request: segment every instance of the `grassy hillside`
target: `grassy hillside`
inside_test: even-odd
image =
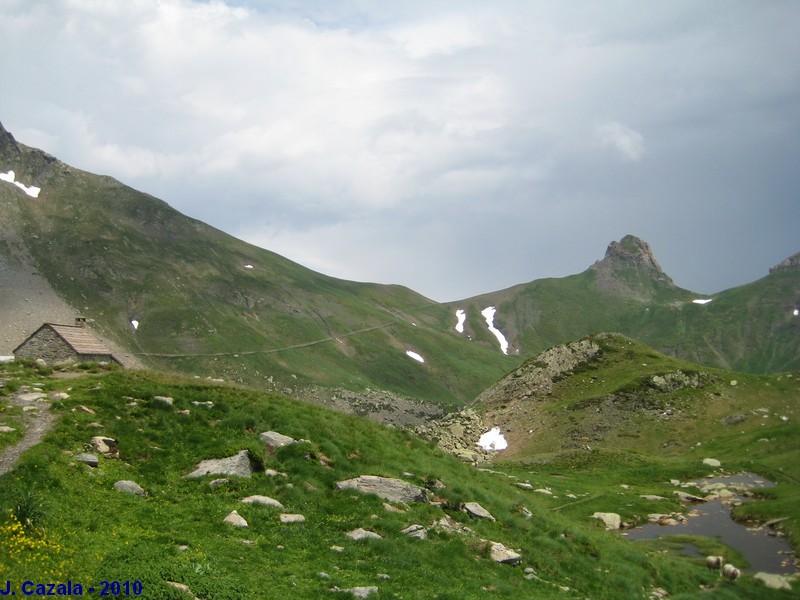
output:
[[[682,470],[697,468],[704,458],[717,458],[728,472],[752,471],[778,483],[770,502],[747,504],[736,509],[740,517],[757,515],[759,520],[788,517],[784,527],[795,548],[800,544],[800,373],[753,375],[708,368],[664,355],[621,335],[602,335],[588,337],[577,344],[558,347],[527,361],[481,395],[476,406],[484,415],[484,422],[501,427],[509,443],[509,449],[497,454],[496,464],[530,473],[541,487],[549,485],[555,490],[586,485],[581,474],[589,471],[598,482],[618,483],[591,500],[588,508],[602,512],[611,502],[628,522],[640,522],[647,510],[638,496],[643,493],[671,496],[669,480],[694,476]],[[622,483],[631,484],[630,491],[616,489]],[[569,363],[583,350],[585,358]],[[569,504],[561,512],[572,513]]]
[[[755,282],[705,297],[653,278],[651,273],[635,268],[614,268],[610,275],[593,267],[579,274],[562,278],[544,279],[450,304],[451,309],[466,309],[469,334],[485,338],[487,334],[478,326],[483,322],[479,311],[488,306],[497,306],[495,321],[514,349],[527,358],[549,347],[603,331],[616,331],[643,342],[665,353],[705,365],[753,373],[772,373],[800,369],[800,319],[793,312],[800,302],[800,269],[791,269],[774,272]],[[694,304],[693,299],[712,298],[710,304]]]
[[[375,585],[374,598],[646,598],[659,587],[675,597],[761,598],[765,589],[747,577],[735,583],[723,582],[703,566],[702,561],[631,543],[603,530],[586,505],[568,510],[551,505],[554,500],[517,487],[515,480],[495,472],[480,471],[444,455],[408,433],[277,396],[226,385],[217,386],[155,373],[88,368],[69,375],[18,364],[0,366],[0,408],[5,420],[20,425],[4,408],[23,391],[66,392],[69,397],[51,400],[56,426],[43,442],[26,453],[13,471],[0,478],[0,524],[5,538],[0,550],[0,579],[19,586],[25,578],[98,585],[101,580],[141,581],[144,598],[189,598],[166,581],[184,584],[200,598],[333,598],[331,590]],[[390,511],[378,497],[335,489],[334,482],[363,474],[396,477],[431,488],[435,503],[396,504]],[[212,475],[197,479],[184,478],[201,459],[225,457],[246,449],[258,468],[253,477],[211,487]],[[595,494],[616,492],[618,482],[581,469],[598,466],[598,460],[561,464],[558,471]],[[100,457],[97,469],[75,459],[98,433],[118,440],[119,457]],[[306,518],[303,523],[281,523],[276,509],[244,504],[239,500],[254,493],[269,496]],[[517,567],[493,562],[484,539],[517,549],[523,558]],[[259,441],[259,433],[271,429],[306,441],[271,452]],[[680,471],[683,477],[700,474],[698,467],[649,461],[646,468],[659,480]],[[449,529],[430,529],[427,540],[412,539],[399,532],[415,522],[426,527],[447,516],[453,524]],[[470,518],[459,508],[477,500],[497,521]],[[527,479],[556,477],[554,462],[540,469],[518,464]],[[133,480],[147,490],[147,498],[115,491],[117,480]],[[346,533],[359,527],[381,534],[382,539],[351,541]],[[223,523],[223,518],[235,508],[250,525],[240,529]],[[631,459],[619,477],[641,476],[645,468]],[[286,474],[268,478],[265,467]],[[172,407],[156,397],[172,397]]]
[[[456,319],[445,308],[402,286],[350,282],[321,275],[278,255],[243,242],[181,214],[163,202],[111,179],[76,170],[41,152],[16,143],[4,130],[0,130],[0,168],[16,170],[19,180],[42,187],[38,199],[29,198],[13,185],[0,184],[0,204],[4,213],[4,227],[13,229],[33,261],[28,268],[41,274],[102,335],[129,349],[148,365],[167,371],[180,371],[282,390],[310,384],[359,390],[378,388],[448,406],[464,404],[514,363],[491,347],[469,344],[451,329]],[[423,365],[406,356],[408,349],[424,356]],[[452,323],[443,329],[439,324],[448,318]],[[0,243],[0,254],[11,250]],[[26,300],[18,297],[18,304],[24,309]],[[53,317],[41,314],[42,322]]]

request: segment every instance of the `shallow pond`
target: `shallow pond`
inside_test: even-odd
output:
[[[720,499],[717,499],[694,505],[688,514],[686,522],[676,525],[667,525],[649,524],[625,531],[627,539],[654,539],[667,535],[692,535],[716,537],[740,552],[750,564],[749,568],[743,570],[750,572],[761,571],[780,574],[789,574],[795,572],[794,562],[794,553],[785,538],[771,535],[769,528],[749,528],[731,519],[731,507]],[[775,485],[754,474],[744,473],[732,476],[702,479],[697,485],[723,483],[727,486],[740,485],[748,488],[771,487]],[[698,556],[696,548],[692,547],[686,549],[688,554]],[[743,501],[747,498],[737,498]]]

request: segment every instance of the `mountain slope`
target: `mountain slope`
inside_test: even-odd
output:
[[[495,321],[506,336],[513,350],[529,357],[549,347],[602,331],[617,331],[648,344],[662,352],[703,364],[750,372],[775,372],[800,368],[800,319],[794,312],[800,305],[800,266],[789,258],[762,280],[705,297],[676,286],[660,267],[646,242],[630,235],[617,242],[611,242],[604,258],[582,273],[562,278],[544,279],[449,304],[452,310],[463,309],[467,316],[465,327],[468,335],[483,338],[481,309],[496,306]]]
[[[24,581],[67,582],[86,588],[104,581],[139,582],[141,598],[178,599],[192,597],[173,585],[187,586],[193,597],[231,599],[355,597],[331,592],[374,587],[371,597],[416,599],[529,598],[649,598],[660,588],[674,597],[763,597],[764,587],[747,575],[733,585],[707,569],[703,560],[649,549],[605,530],[583,498],[571,503],[571,515],[553,509],[552,502],[565,503],[522,488],[502,473],[478,471],[439,452],[407,432],[270,394],[143,371],[67,371],[70,380],[48,376],[50,370],[19,364],[0,366],[0,408],[36,387],[48,396],[56,422],[52,433],[24,455],[14,471],[0,477],[0,571],[17,593]],[[335,483],[365,474],[395,478],[425,489],[431,501],[389,502],[373,494],[338,488]],[[200,461],[236,455],[242,451],[250,458],[251,476],[213,474],[187,479]],[[100,432],[115,442],[116,451],[94,450],[97,468],[85,464],[84,447]],[[491,556],[491,541],[519,551],[519,566],[497,563]],[[276,449],[267,447],[258,433],[273,430],[303,441]],[[478,502],[493,518],[475,518],[465,512],[467,503]],[[381,537],[354,541],[347,534],[361,528]],[[279,502],[277,507],[242,502],[251,495]],[[223,521],[235,509],[248,527],[233,526]],[[117,489],[121,480],[140,486],[142,496]],[[620,502],[619,485],[606,485],[606,499]],[[413,524],[427,534],[423,540],[402,533]],[[660,477],[668,479],[678,471],[674,465],[661,464]],[[723,546],[712,540],[698,546],[718,554]],[[562,472],[559,486],[580,484],[574,471],[568,484]],[[702,474],[699,463],[694,469],[679,465],[682,474]],[[303,521],[281,519],[282,515],[302,515]],[[525,473],[525,478],[541,478],[541,473]]]
[[[318,274],[278,255],[243,242],[177,212],[163,202],[107,178],[76,170],[44,153],[17,143],[9,133],[0,129],[0,171],[14,170],[17,181],[42,188],[37,198],[32,198],[14,185],[0,182],[0,202],[4,215],[4,240],[16,239],[14,250],[9,242],[0,245],[5,262],[17,264],[16,272],[38,272],[70,307],[93,320],[93,325],[103,336],[132,351],[137,358],[152,366],[283,389],[315,385],[359,390],[374,387],[450,406],[462,403],[509,369],[509,361],[490,348],[469,344],[452,331],[437,327],[443,308],[411,290],[398,286],[349,282]],[[424,364],[410,358],[407,350],[423,356]],[[58,315],[40,314],[40,321],[57,320]],[[11,296],[17,286],[12,284],[5,287]],[[17,296],[16,303],[24,308],[24,300]]]

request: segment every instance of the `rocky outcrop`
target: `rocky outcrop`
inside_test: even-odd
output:
[[[426,439],[435,440],[440,449],[466,462],[477,463],[485,462],[488,453],[477,445],[481,435],[489,429],[482,418],[474,409],[465,409],[456,413],[452,413],[441,419],[415,428],[415,432]]]
[[[511,398],[523,400],[548,395],[557,380],[580,364],[590,360],[601,352],[601,343],[604,337],[612,334],[600,334],[593,337],[585,338],[578,341],[553,347],[526,362],[479,396],[476,402],[488,405],[498,402],[503,403]]]
[[[769,269],[769,273],[786,272],[791,272],[800,271],[800,252],[799,252],[787,258],[777,265],[774,266]]]

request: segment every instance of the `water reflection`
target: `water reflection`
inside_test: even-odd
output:
[[[687,514],[687,520],[681,524],[664,526],[656,524],[649,524],[626,531],[627,539],[655,539],[665,535],[691,535],[717,537],[725,543],[739,551],[750,564],[750,568],[742,570],[753,572],[761,571],[780,574],[789,574],[794,572],[794,554],[788,542],[782,537],[770,535],[771,530],[762,527],[750,528],[736,522],[731,517],[731,509],[728,501],[719,498],[692,506],[692,511]],[[724,483],[728,489],[739,491],[756,487],[773,487],[773,483],[766,481],[754,474],[745,473],[727,477],[708,478],[697,482],[698,487],[702,488],[715,483]],[[697,549],[692,545],[688,554],[697,556]],[[747,498],[736,498],[745,502]]]

